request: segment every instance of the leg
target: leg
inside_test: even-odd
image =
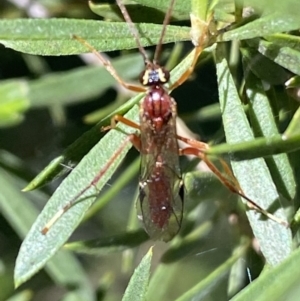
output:
[[[229,177],[225,177],[217,168],[207,157],[204,152],[209,148],[209,145],[203,142],[199,141],[189,138],[178,136],[176,138],[182,141],[191,146],[185,149],[181,150],[184,154],[188,154],[197,156],[201,158],[216,175],[221,181],[224,185],[228,187],[233,193],[243,193],[236,178],[234,176],[230,168],[226,162],[222,159],[219,159],[220,162],[225,172]],[[226,184],[227,181],[227,186]]]
[[[227,175],[226,177],[222,172],[221,173],[218,169],[207,157],[204,152],[208,147],[207,144],[183,137],[179,137],[179,139],[192,146],[180,150],[180,155],[193,155],[203,160],[214,174],[218,177],[222,184],[226,186],[230,191],[240,196],[245,200],[247,205],[249,209],[253,209],[263,214],[270,219],[274,221],[287,227],[289,225],[284,221],[265,210],[245,195],[240,186],[237,180],[234,176],[231,170],[228,165],[225,161],[221,159],[220,161]],[[199,144],[199,147],[196,145]]]
[[[41,231],[42,234],[46,235],[50,228],[56,223],[58,219],[74,205],[78,202],[81,201],[80,198],[86,191],[93,187],[97,190],[96,186],[98,182],[115,160],[122,152],[130,141],[139,152],[141,148],[141,143],[139,135],[134,134],[130,134],[124,133],[128,136],[107,162],[103,168],[99,171],[91,182],[82,190],[74,197],[61,209],[50,219]],[[115,128],[118,121],[124,124],[133,128],[140,129],[140,126],[134,122],[126,118],[121,115],[115,115],[111,120],[111,125],[103,128],[100,130],[104,131]]]
[[[112,129],[116,127],[116,123],[119,122],[120,122],[130,127],[140,130],[140,126],[134,122],[129,119],[126,118],[121,115],[115,115],[113,118],[112,116],[110,128]]]
[[[135,140],[140,138],[138,137],[130,137],[136,135],[129,135],[122,143],[118,149],[114,152],[110,158],[97,174],[95,176],[91,182],[59,210],[54,214],[52,218],[48,221],[41,231],[42,234],[46,235],[49,230],[58,220],[58,219],[74,205],[78,202],[84,201],[87,198],[81,198],[86,191],[93,187],[98,191],[97,187],[96,186],[99,181],[110,167],[118,156],[119,156],[128,144],[130,142],[135,141],[135,143],[139,143]]]
[[[147,89],[145,87],[137,85],[130,84],[123,81],[121,77],[117,74],[117,72],[110,62],[110,61],[104,58],[95,48],[82,38],[78,36],[74,35],[72,37],[82,44],[93,53],[95,54],[102,63],[103,65],[111,75],[115,78],[117,82],[127,89],[132,91],[139,92],[145,92]]]
[[[117,128],[116,127],[117,122],[120,122],[130,127],[140,130],[140,126],[131,120],[126,118],[121,115],[116,115],[111,118],[111,125],[104,127],[101,128],[101,131],[105,131],[113,129]],[[141,146],[140,137],[135,134],[129,134],[124,131],[120,130],[122,132],[127,135],[128,135],[130,141],[137,150],[140,151],[141,147],[140,144]]]
[[[209,145],[208,144],[191,138],[187,138],[182,136],[177,135],[177,139],[180,140],[185,143],[189,145],[194,148],[198,149],[200,151],[205,152],[209,147]]]
[[[109,130],[114,129],[116,128],[117,122],[120,122],[130,127],[140,130],[140,126],[134,122],[129,119],[126,118],[121,115],[116,115],[111,118],[111,124],[108,126],[102,127],[101,130],[102,132],[105,131]],[[127,133],[125,132],[124,132],[125,134]]]
[[[193,51],[194,51],[194,55],[193,60],[191,65],[181,76],[176,82],[172,84],[169,88],[170,91],[175,89],[186,81],[190,76],[194,70],[197,62],[198,58],[202,52],[203,48],[201,47],[195,47]]]
[[[191,65],[185,73],[174,83],[173,83],[169,89],[172,90],[179,86],[187,80],[194,70],[199,57],[202,52],[204,48],[211,44],[212,44],[212,39],[215,38],[215,33],[211,32],[212,28],[213,16],[212,14],[207,17],[207,21],[203,21],[191,13],[190,17],[191,19],[191,29],[190,34],[192,42],[195,46],[194,50],[194,56]]]

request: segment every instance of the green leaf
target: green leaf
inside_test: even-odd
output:
[[[297,0],[290,0],[284,1],[278,0],[274,0],[271,2],[267,1],[255,0],[246,0],[248,1],[237,0],[238,3],[243,4],[247,7],[249,6],[250,7],[254,9],[256,13],[270,14],[278,12],[280,12],[286,15],[290,16],[297,15],[297,12],[291,8],[295,7],[299,4]]]
[[[115,180],[114,184],[103,193],[101,195],[96,201],[94,204],[86,214],[83,221],[85,221],[89,219],[102,209],[103,207],[127,185],[129,184],[132,179],[136,177],[140,169],[140,159],[139,157],[136,159],[128,166],[123,170],[121,175],[118,176],[118,179]]]
[[[212,13],[213,11],[213,7],[211,7],[216,5],[218,1],[202,0],[201,1],[197,0],[192,0],[191,3],[191,13],[195,15],[198,18],[204,21],[207,21]]]
[[[162,263],[169,264],[173,262],[174,263],[183,258],[192,250],[199,249],[203,245],[203,241],[210,235],[212,235],[214,227],[214,223],[210,220],[209,221],[202,223],[187,235],[182,238],[175,239],[170,247],[164,254],[161,259]]]
[[[133,22],[139,23],[141,22],[162,24],[165,16],[165,13],[169,7],[169,0],[156,0],[152,1],[146,0],[139,0],[132,4],[126,4],[126,8]],[[117,4],[100,4],[90,1],[89,6],[92,11],[98,15],[109,20],[118,21],[123,21],[123,16],[118,8]],[[190,8],[189,1],[176,1],[175,6],[172,12],[171,20],[188,20],[189,18]]]
[[[22,238],[26,235],[31,225],[38,215],[37,210],[19,189],[23,185],[23,181],[16,181],[16,178],[1,168],[0,177],[0,181],[3,186],[0,193],[0,203],[1,211],[3,215],[18,234]],[[52,279],[61,285],[67,287],[72,285],[77,288],[73,292],[78,298],[82,298],[85,300],[93,300],[92,291],[87,279],[86,275],[78,261],[72,254],[66,251],[60,251],[46,266],[46,270]],[[29,252],[28,254],[22,254],[25,256],[21,260],[17,259],[15,274],[15,285],[18,286],[28,279],[23,277],[24,273],[28,267],[24,266],[27,256],[31,257]],[[41,198],[46,198],[39,192],[36,197]],[[35,247],[39,248],[36,244]]]
[[[226,138],[228,143],[234,143],[255,140],[245,114],[234,83],[227,65],[227,63],[220,49],[218,49],[217,56],[217,73],[219,85],[219,96]],[[284,220],[287,220],[284,211],[280,206],[278,193],[272,180],[266,164],[262,158],[258,158],[249,161],[231,162],[234,173],[244,193],[248,197],[264,209],[277,208],[275,215]],[[291,231],[280,224],[268,219],[262,218],[260,214],[248,209],[247,214],[253,231],[260,244],[261,250],[269,264],[276,265],[285,259],[291,252],[292,243],[291,242]]]
[[[293,49],[299,51],[300,51],[300,38],[297,36],[292,35],[290,34],[282,33],[278,33],[273,35],[267,36],[264,38],[269,42],[271,42],[279,46],[292,48]]]
[[[219,180],[212,172],[192,171],[184,175],[184,185],[188,194],[186,196],[190,201],[185,205],[189,207],[192,203],[198,203],[200,199],[202,201],[221,198],[229,191]]]
[[[85,45],[83,45],[72,37],[72,35],[80,36],[86,40],[99,51],[111,51],[115,50],[136,48],[136,42],[134,40],[127,24],[123,22],[119,23],[116,22],[112,23],[100,21],[88,20],[66,19],[17,19],[15,20],[0,20],[0,43],[17,51],[38,55],[69,55],[90,52]],[[148,24],[139,24],[138,28],[141,32],[141,42],[143,46],[157,45],[161,33],[162,25]],[[168,43],[189,40],[189,27],[168,26],[164,40],[164,43]]]
[[[15,294],[15,295],[6,300],[7,301],[27,301],[32,300],[33,294],[33,292],[29,290],[24,290],[20,292]]]
[[[284,138],[285,137],[288,139],[293,136],[295,136],[300,133],[300,108],[298,108],[293,117],[289,125],[284,134]]]
[[[108,74],[107,70],[103,67],[92,66],[94,67],[83,67],[64,72],[60,72],[52,73],[37,80],[29,81],[29,96],[32,107],[42,107],[46,106],[75,104],[79,102],[87,101],[92,98],[101,95],[109,87],[116,85],[116,82],[114,78]],[[119,75],[125,80],[136,78],[139,74],[144,65],[140,55],[138,53],[121,58],[111,60],[112,64],[116,69]]]
[[[248,0],[238,7],[239,1],[219,0],[213,15],[215,20],[219,21],[222,14],[227,23],[236,28],[248,29],[241,24],[251,20],[242,18],[241,11],[246,12],[245,8],[257,1],[257,7],[264,9],[260,17],[255,9],[255,18],[265,20],[261,24],[255,22],[249,32],[244,31],[243,37],[259,35],[277,30],[275,34],[262,36],[268,44],[233,41],[226,46],[230,52],[230,58],[234,82],[240,91],[244,101],[246,96],[254,101],[253,109],[248,105],[238,109],[245,109],[255,133],[253,140],[246,141],[242,139],[233,143],[212,146],[208,151],[210,156],[220,156],[237,161],[264,156],[273,157],[278,173],[279,184],[276,180],[277,176],[272,170],[273,185],[284,196],[283,189],[288,190],[284,197],[293,196],[293,180],[287,169],[286,155],[280,157],[279,163],[275,154],[300,150],[299,111],[295,113],[297,102],[288,97],[288,93],[281,87],[270,87],[266,96],[260,89],[261,80],[253,77],[253,84],[247,82],[247,96],[244,86],[244,79],[241,72],[240,47],[252,52],[249,58],[249,68],[257,76],[273,84],[282,83],[282,79],[291,71],[298,72],[298,41],[296,36],[298,28],[282,37],[278,34],[288,27],[284,21],[281,26],[272,26],[276,20],[272,20],[272,13],[277,12],[281,14],[286,22],[290,21],[288,10],[281,9],[288,6],[292,14],[298,15],[297,2]],[[245,222],[243,213],[238,215],[238,223],[232,224],[232,214],[228,219],[229,208],[235,207],[237,197],[233,195],[214,178],[207,173],[191,172],[187,168],[187,174],[183,177],[186,191],[185,208],[188,213],[184,218],[182,230],[170,245],[164,245],[160,242],[155,243],[157,251],[168,249],[154,267],[148,300],[175,300],[179,297],[190,299],[228,300],[228,275],[233,266],[230,261],[236,254],[232,255],[232,248],[242,235],[247,235],[252,243],[252,233]],[[110,288],[124,285],[124,279],[143,250],[143,246],[137,251],[128,249],[142,242],[138,234],[133,235],[123,228],[120,236],[107,237],[105,233],[96,241],[81,242],[71,245],[79,252],[101,254],[100,264],[88,265],[91,259],[83,260],[79,266],[76,258],[71,256],[72,260],[66,256],[54,257],[55,265],[31,280],[26,287],[35,287],[38,295],[45,293],[45,283],[54,282],[51,286],[67,293],[60,299],[65,301],[103,299],[122,299],[120,292]],[[70,64],[65,64],[65,58],[38,58],[44,64],[38,64],[25,55],[16,53],[2,47],[0,59],[4,78],[9,63],[9,75],[20,76],[18,72],[24,70],[24,82],[29,88],[29,108],[14,111],[18,113],[18,118],[22,118],[25,111],[29,112],[28,117],[34,117],[36,122],[45,115],[45,111],[50,109],[53,122],[53,110],[65,111],[65,105],[83,103],[101,93],[108,87],[114,87],[115,82],[103,69],[85,68],[73,70],[74,74],[68,71],[53,74],[48,71],[58,68],[66,71]],[[136,46],[125,23],[123,27],[116,27],[128,32],[126,40],[101,35],[98,25],[103,23],[96,21],[89,23],[73,19],[69,23],[62,20],[49,20],[42,35],[35,40],[32,34],[43,27],[35,26],[30,33],[29,23],[34,21],[13,20],[10,18],[23,13],[20,8],[11,10],[5,6],[1,13],[3,17],[1,25],[7,22],[13,26],[0,26],[0,32],[4,29],[9,36],[0,35],[0,39],[14,47],[45,53],[49,52],[63,53],[80,52],[80,46],[85,51],[83,45],[71,39],[73,34],[82,35],[100,49],[119,49]],[[23,182],[11,189],[19,194],[11,194],[6,198],[2,196],[19,176],[31,174],[31,168],[36,169],[40,164],[36,155],[38,150],[40,159],[53,156],[53,149],[60,147],[50,134],[44,136],[50,145],[45,152],[34,140],[34,133],[28,131],[30,123],[11,129],[20,136],[12,135],[6,129],[1,131],[1,147],[14,150],[27,156],[25,162],[19,165],[11,164],[9,159],[0,153],[0,165],[10,172],[11,178],[1,171],[0,182],[0,197],[4,203],[0,211],[11,227],[1,227],[2,248],[8,246],[8,255],[15,258],[13,247],[18,244],[18,238],[11,234],[12,228],[15,232],[26,231],[36,217],[31,220],[22,205],[31,206],[20,197],[34,196],[35,191],[24,195],[18,192]],[[195,116],[195,112],[202,108],[202,113],[208,110],[208,103],[212,105],[218,94],[216,87],[215,72],[212,58],[208,59],[194,73],[194,77],[176,91],[180,118],[184,111],[189,115]],[[110,123],[112,108],[102,110],[103,120],[90,131],[85,134],[47,167],[27,188],[34,189],[73,169],[88,152],[102,138],[101,127]],[[290,267],[292,275],[288,278],[288,268],[284,273],[286,277],[280,278],[279,269],[274,277],[270,274],[271,282],[263,282],[255,288],[254,294],[250,291],[244,299],[274,300],[274,294],[283,300],[297,300],[299,293],[297,283],[300,275]],[[149,6],[139,11],[142,5],[129,5],[131,15],[136,22],[156,22],[163,19],[163,11],[167,9],[170,0],[137,0],[128,2],[144,3]],[[211,113],[205,114],[203,120],[197,117],[193,119],[194,124],[188,123],[203,138],[216,143],[223,141],[223,130],[218,119],[202,122],[206,118],[221,117],[220,110],[215,110]],[[38,4],[53,16],[70,16],[78,18],[85,17],[87,11],[77,4],[71,6],[66,2],[61,5],[52,3],[49,7],[44,1]],[[239,261],[244,265],[238,280],[239,284],[243,283],[246,267],[253,278],[259,273],[262,264],[260,256],[251,249],[251,254],[240,253]],[[272,242],[272,237],[280,244],[286,239],[286,244],[290,244],[290,234],[285,236],[275,229],[264,234],[271,237],[267,242],[273,250],[273,255],[279,251],[278,260],[283,257],[281,248]],[[174,16],[187,20],[192,9],[190,0],[176,0]],[[64,193],[66,197],[56,201],[67,202],[69,197],[81,191],[81,183],[90,185],[90,178],[85,182],[78,176]],[[11,259],[8,262],[6,253],[0,266],[1,280],[11,278]],[[95,275],[100,270],[101,276],[92,290],[83,270],[81,264]],[[127,70],[137,74],[142,60],[137,58],[137,61],[122,65],[117,73]],[[265,174],[255,174],[256,167],[244,173],[246,178],[256,176],[263,190],[265,186]],[[55,126],[59,131],[59,141],[71,138],[75,133],[68,128]],[[288,128],[284,133],[269,132],[271,114],[275,117],[281,130]],[[121,108],[112,114],[127,112],[143,95],[139,95]],[[299,169],[299,153],[289,154],[296,176]],[[27,248],[27,259],[23,249],[24,270],[28,269],[32,250]],[[228,102],[238,99],[232,92],[233,82],[228,80]],[[267,103],[268,99],[274,109],[274,99],[281,100],[279,110],[270,112]],[[113,182],[106,191],[115,193],[123,186]],[[45,237],[45,243],[35,244],[37,250],[51,249]],[[2,122],[6,120],[16,122],[20,120],[10,114],[0,117]],[[147,41],[150,45],[159,36],[161,27],[157,27],[157,32]],[[105,193],[101,194],[100,207],[107,203],[109,199]],[[116,11],[107,10],[106,18],[119,17]],[[99,154],[95,152],[90,160],[92,170]],[[232,124],[241,129],[240,124],[234,119],[236,111],[232,110]],[[215,0],[196,0],[197,4],[211,4]],[[104,288],[101,280],[107,276],[111,281]],[[53,203],[53,212],[49,212],[49,218],[59,209]],[[72,209],[78,210],[81,203],[92,201],[84,199]],[[37,194],[35,201],[44,201],[45,197]],[[121,210],[117,208],[109,208],[110,215]],[[127,249],[123,254],[110,254],[114,251]],[[265,137],[260,137],[265,126],[268,131]],[[3,280],[0,287],[5,291],[7,282]],[[108,33],[112,23],[107,23],[107,27],[102,26]],[[185,50],[192,45],[188,43],[181,43]],[[90,170],[82,173],[82,178],[89,176]],[[132,204],[134,219],[137,223],[135,208]],[[36,238],[39,243],[40,229],[37,229]],[[231,6],[235,5],[234,10],[226,9],[225,5]],[[40,24],[47,21],[36,20],[34,24]],[[183,30],[189,40],[188,28]],[[127,51],[123,51],[119,54],[125,58]],[[70,222],[67,218],[64,226],[69,227]],[[276,280],[280,282],[278,296]],[[18,32],[24,29],[21,37],[17,37]],[[267,51],[262,55],[257,55],[258,51]],[[122,91],[118,93],[117,100],[122,97]],[[255,201],[259,202],[263,198],[259,195]],[[31,258],[34,265],[39,258]],[[206,9],[200,9],[200,14],[205,14]],[[68,121],[75,115],[67,114]],[[284,284],[288,287],[286,291],[281,290]],[[294,245],[298,245],[296,232]],[[138,293],[133,292],[133,297],[139,297]],[[244,68],[244,76],[250,70]],[[118,59],[113,62],[114,66],[118,65]],[[39,128],[39,133],[44,130],[44,126]],[[177,56],[174,66],[181,57]],[[299,265],[294,258],[295,268]],[[83,110],[89,110],[89,103]],[[280,67],[274,60],[279,59]],[[147,286],[146,280],[141,291]],[[285,185],[280,189],[280,181]],[[268,52],[273,56],[267,59]],[[147,40],[147,31],[143,37]],[[271,91],[274,97],[268,97]],[[264,248],[264,254],[270,259]],[[124,192],[132,191],[129,187]],[[256,126],[255,117],[259,119]],[[54,229],[58,224],[56,223],[50,231]],[[20,260],[18,267],[23,266]],[[255,215],[263,219],[259,213]],[[257,279],[251,285],[256,285]],[[168,55],[167,51],[161,56]],[[126,256],[127,261],[121,260]],[[288,48],[294,50],[289,53]],[[144,236],[144,232],[137,232]],[[111,9],[116,9],[112,4]],[[209,84],[213,82],[215,87]],[[223,95],[227,93],[225,88]],[[107,145],[101,148],[107,149]],[[184,164],[187,158],[183,158]],[[2,184],[5,186],[2,192]],[[272,212],[272,208],[266,208]],[[70,214],[70,220],[74,217]],[[55,242],[50,240],[53,246]],[[237,290],[243,290],[239,286]],[[86,130],[81,127],[80,131]],[[121,193],[120,198],[125,196]],[[119,104],[115,101],[113,105]],[[232,24],[235,18],[236,23]],[[282,21],[279,16],[278,21]],[[15,26],[19,22],[20,26]],[[9,288],[11,293],[11,283]]]
[[[23,120],[23,114],[27,110],[29,106],[28,91],[28,87],[27,83],[23,80],[10,80],[6,81],[1,81],[0,84],[0,127],[5,127],[15,125]]]
[[[290,256],[290,257],[274,268],[268,270],[263,273],[259,278],[252,282],[243,290],[233,298],[232,297],[231,301],[250,301],[255,300],[257,301],[274,300],[274,296],[276,296],[276,301],[288,301],[297,300],[300,292],[299,285],[299,281],[300,273],[299,269],[300,259],[300,248]]]
[[[277,33],[289,31],[293,30],[297,30],[300,26],[300,22],[298,17],[296,13],[290,14],[286,12],[278,11],[264,16],[263,16],[258,19],[239,27],[235,29],[230,30],[224,33],[219,39],[223,41],[242,40],[249,39],[271,35]]]
[[[244,69],[246,71],[248,67],[259,79],[266,81],[272,85],[278,85],[283,83],[290,78],[290,73],[271,60],[262,55],[256,51],[252,51],[249,49],[243,49],[242,47],[241,52],[243,57]]]
[[[55,192],[34,224],[25,239],[20,249],[16,265],[16,277],[19,283],[21,283],[28,279],[39,270],[57,251],[62,246],[72,233],[82,219],[84,214],[94,201],[97,195],[116,169],[124,157],[131,146],[131,144],[123,133],[116,130],[112,130],[105,135],[103,139],[95,146],[91,150],[72,171],[70,175],[66,178]],[[57,220],[46,235],[42,234],[41,231],[57,212],[74,198],[78,202]],[[135,107],[124,116],[135,121],[139,108]],[[118,150],[121,151],[110,165],[105,168],[106,165]],[[125,131],[130,132],[130,129],[125,127]],[[98,175],[100,179],[94,181]],[[92,181],[96,182],[92,185]]]
[[[134,105],[138,103],[144,94],[139,94],[120,107],[98,123],[91,129],[86,132],[66,149],[61,156],[54,158],[22,191],[28,191],[33,190],[39,187],[44,185],[62,175],[69,172],[71,167],[75,164],[82,159],[82,158],[99,140],[103,135],[101,128],[110,124],[111,119],[114,115],[119,114],[123,115],[125,113]]]
[[[271,100],[268,99],[264,91],[262,84],[259,79],[254,76],[250,71],[246,79],[246,93],[249,99],[249,109],[251,121],[254,133],[258,136],[273,137],[278,135],[278,131],[270,103]],[[276,185],[278,192],[283,195],[286,199],[290,201],[294,199],[296,192],[296,185],[292,169],[287,154],[278,154],[266,159],[266,162],[273,176],[273,180]]]
[[[172,17],[177,18],[180,20],[185,20],[189,19],[190,7],[190,0],[184,0],[182,1],[175,1],[174,6],[172,13]],[[137,4],[152,8],[153,8],[162,12],[166,13],[169,8],[170,4],[170,0],[139,0],[135,1]]]
[[[146,294],[150,277],[150,271],[152,256],[152,246],[144,257],[139,265],[135,270],[133,275],[130,280],[129,284],[122,299],[122,301],[141,301],[146,300]]]
[[[279,65],[287,69],[296,74],[300,75],[300,66],[299,68],[300,60],[300,52],[296,49],[295,49],[288,47],[279,46],[272,42],[268,42],[263,40],[258,41],[260,42],[255,41],[253,44],[253,42],[249,42],[251,46],[257,47],[257,49],[259,52],[267,57],[272,60]]]
[[[272,137],[262,138],[256,138],[256,140],[237,143],[229,144],[226,143],[212,146],[207,150],[207,154],[214,156],[219,156],[230,157],[232,161],[236,161],[247,160],[262,157],[266,157],[272,155],[283,153],[294,152],[300,149],[300,136],[299,132],[288,135],[280,135]]]
[[[249,242],[244,242],[244,244],[238,248],[228,260],[223,263],[204,279],[197,284],[181,296],[175,300],[178,301],[201,300],[206,296],[212,294],[212,293],[216,286],[218,286],[219,282],[223,281],[224,278],[228,277],[230,269],[235,263],[238,259],[244,255],[249,245]]]
[[[141,229],[130,233],[132,232],[126,232],[126,233],[99,239],[84,241],[79,241],[66,244],[65,248],[69,250],[74,251],[78,253],[89,254],[98,255],[96,256],[110,254],[113,252],[118,252],[126,250],[130,248],[136,247],[150,238],[143,229]]]

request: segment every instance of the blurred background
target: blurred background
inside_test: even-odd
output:
[[[21,90],[29,89],[43,92],[35,93],[32,99],[21,96],[15,97],[13,102],[5,102],[0,93],[0,107],[4,108],[0,123],[0,189],[2,213],[0,217],[0,300],[81,300],[71,292],[76,290],[68,280],[72,278],[64,268],[56,275],[51,269],[41,271],[15,291],[13,287],[13,271],[16,258],[23,239],[32,223],[30,219],[40,211],[63,179],[59,178],[33,192],[20,192],[51,160],[58,156],[71,144],[110,112],[133,95],[111,80],[103,85],[105,70],[98,76],[99,87],[91,82],[98,70],[86,71],[85,66],[94,66],[98,64],[94,56],[35,56],[14,51],[0,44],[0,85],[3,93],[14,84]],[[149,290],[150,300],[174,300],[184,292],[205,277],[232,256],[235,246],[242,246],[246,249],[231,271],[230,277],[218,278],[218,283],[203,300],[228,300],[227,293],[233,295],[258,275],[263,266],[263,258],[256,253],[251,231],[235,197],[214,178],[209,174],[199,182],[195,180],[194,185],[203,185],[203,200],[200,205],[199,196],[187,196],[187,209],[190,213],[184,231],[189,232],[189,226],[198,229],[192,238],[183,248],[176,251],[176,243],[171,246],[173,253],[165,253],[170,246],[162,242],[155,243],[153,267],[157,274],[155,280]],[[135,248],[119,251],[115,248],[101,250],[95,255],[68,253],[68,263],[82,274],[82,300],[121,300],[133,271],[153,242],[146,241]],[[215,65],[211,56],[203,59],[190,79],[172,93],[178,104],[179,115],[197,137],[203,141],[215,144],[225,142],[219,108]],[[78,228],[72,237],[72,241],[110,237],[124,232],[131,217],[136,219],[134,204],[137,195],[138,177],[138,162],[126,185],[101,211]],[[0,3],[0,19],[33,18],[65,18],[102,19],[91,12],[86,0],[41,0],[37,1],[5,0]],[[126,80],[135,82],[143,66],[142,58],[134,50],[110,52],[109,57],[123,65]],[[174,67],[193,48],[190,42],[165,45],[161,60],[165,63],[175,47],[178,52],[175,61],[167,63]],[[280,129],[284,130],[298,106],[297,102],[287,94],[281,83],[275,87],[287,102],[284,106],[284,117],[280,122]],[[132,149],[115,175],[106,185],[103,193],[111,187],[122,173],[139,156],[137,151]],[[22,224],[17,216],[27,214],[17,202],[30,203],[28,223]],[[182,158],[182,164],[184,172],[199,163]],[[9,212],[4,203],[16,202],[14,212]],[[244,74],[238,64],[235,78],[240,81]],[[76,86],[82,88],[82,94],[74,96],[70,92]],[[189,21],[182,20],[174,24],[189,26]],[[73,168],[78,162],[70,162],[69,169]],[[291,162],[298,162],[296,152]],[[54,92],[47,94],[47,89],[58,89]],[[57,99],[50,100],[57,92]],[[150,46],[147,51],[154,52]]]

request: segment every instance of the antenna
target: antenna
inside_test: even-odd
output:
[[[132,33],[138,46],[139,50],[143,57],[145,64],[150,64],[150,61],[144,48],[141,44],[139,35],[138,31],[131,18],[125,6],[122,2],[121,0],[116,0],[117,3],[123,15],[125,20],[129,26]]]
[[[142,45],[140,41],[140,36],[137,29],[132,20],[125,6],[122,2],[121,0],[116,0],[117,3],[123,15],[125,20],[128,24],[133,35],[138,46],[138,48],[143,57],[145,64],[151,64],[144,47]],[[161,52],[162,44],[166,30],[166,28],[170,20],[175,1],[176,0],[171,0],[169,7],[167,11],[163,22],[163,26],[159,40],[157,45],[156,48],[153,61],[154,64],[157,64],[159,57],[159,56]]]
[[[175,0],[171,0],[170,4],[165,16],[163,23],[163,27],[158,44],[157,44],[153,60],[154,64],[157,64],[159,57],[159,56],[161,52],[162,45],[166,30],[167,25],[169,24],[172,12],[174,6]]]

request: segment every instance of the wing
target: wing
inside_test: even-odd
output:
[[[152,239],[160,239],[166,241],[171,240],[178,232],[181,226],[183,210],[183,188],[179,163],[178,144],[176,136],[176,102],[168,95],[170,103],[170,114],[157,126],[153,125],[153,115],[149,121],[142,110],[141,113],[141,159],[140,184],[140,204],[142,217],[145,229]]]

